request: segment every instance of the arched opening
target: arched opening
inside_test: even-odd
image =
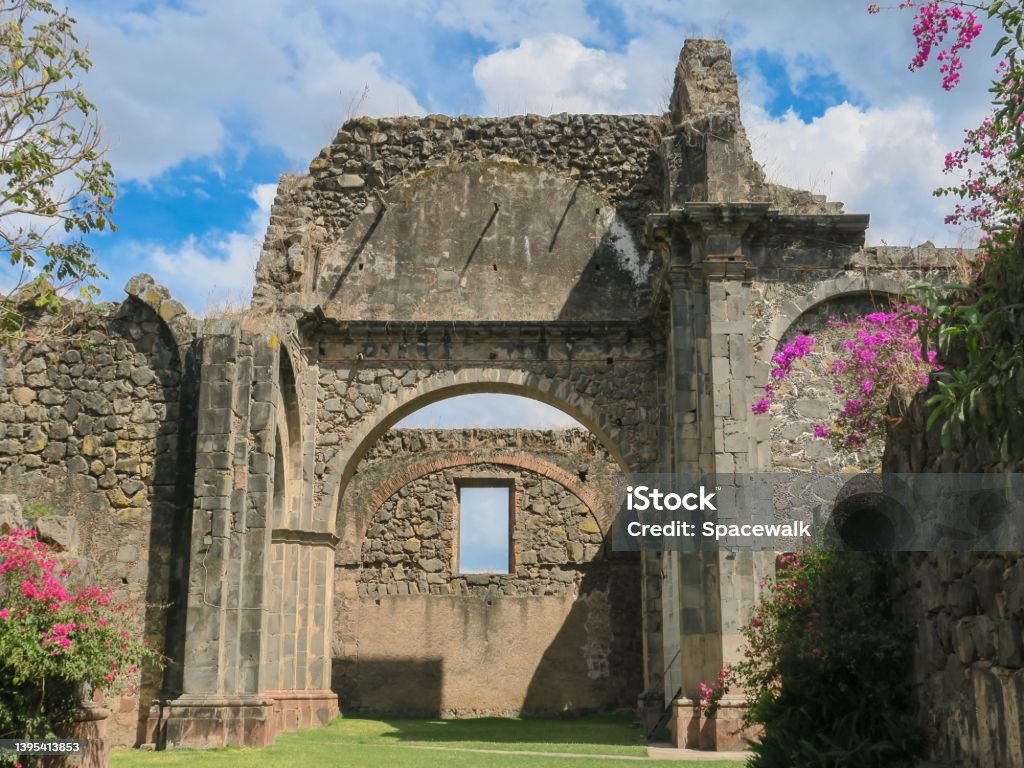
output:
[[[624,471],[635,470],[641,462],[633,458],[632,448],[619,424],[593,412],[588,401],[580,397],[567,383],[508,369],[496,369],[492,371],[433,377],[422,382],[416,391],[402,400],[385,400],[380,409],[364,419],[348,439],[344,448],[336,453],[327,474],[330,479],[321,503],[328,505],[330,511],[337,510],[340,498],[360,461],[368,450],[386,432],[409,415],[432,404],[465,395],[512,395],[549,405],[572,418],[597,437]]]
[[[798,335],[814,337],[814,344],[808,356],[793,362],[791,371],[783,381],[775,383],[777,394],[771,409],[771,442],[773,467],[777,470],[829,474],[851,467],[873,472],[880,466],[882,447],[881,443],[845,450],[827,437],[815,436],[816,428],[829,426],[842,407],[845,396],[835,390],[829,371],[835,360],[842,356],[841,345],[854,332],[843,327],[870,313],[889,310],[895,297],[887,292],[861,290],[845,292],[805,306],[797,316],[788,318],[773,349],[781,350]]]
[[[298,395],[295,375],[287,350],[282,348],[280,355],[277,412],[277,435],[275,469],[275,528],[299,528],[300,516],[302,439]]]
[[[639,558],[616,556],[604,545],[611,517],[612,484],[623,467],[602,438],[566,411],[518,394],[458,390],[445,398],[430,396],[380,422],[387,425],[363,448],[338,501],[332,684],[345,711],[369,711],[440,716],[578,713],[632,707],[643,686]]]
[[[299,379],[286,346],[280,347],[276,386],[273,391],[274,415],[271,505],[266,534],[267,549],[263,582],[264,608],[260,617],[260,688],[274,703],[274,729],[281,732],[326,722],[337,713],[336,699],[329,689],[328,629],[330,621],[330,571],[333,560],[332,538],[314,528],[308,485],[303,470],[303,457],[310,449],[311,434],[304,434],[299,395]]]
[[[898,478],[887,478],[877,474],[864,474],[853,477],[839,490],[825,530],[824,545],[842,551],[867,552],[889,552],[913,548],[915,537],[915,521],[898,497],[904,496],[906,492]]]

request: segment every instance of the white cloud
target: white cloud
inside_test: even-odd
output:
[[[546,34],[524,40],[515,48],[497,52],[481,59],[474,68],[474,78],[485,97],[484,107],[486,111],[497,114],[535,111],[608,112],[614,109],[611,105],[621,99],[627,85],[625,72],[614,55],[600,50],[585,47],[574,38],[559,34]]]
[[[139,257],[148,260],[148,268],[157,280],[170,289],[172,296],[182,301],[195,313],[248,304],[254,282],[255,270],[277,184],[260,184],[252,189],[250,195],[256,206],[244,229],[207,239],[191,236],[176,247],[132,245]]]
[[[187,1],[182,7],[157,6],[150,14],[116,12],[107,7],[77,9],[81,37],[89,42],[94,65],[85,84],[103,119],[115,169],[122,180],[148,180],[187,159],[215,158],[233,143],[246,138],[281,150],[301,168],[330,140],[352,107],[364,114],[423,113],[423,109],[409,90],[386,76],[382,59],[373,53],[349,58],[332,40],[318,10],[303,5],[251,3],[241,0],[221,0],[210,5]]]
[[[671,59],[662,69],[663,79],[651,76],[652,47],[644,41],[637,41],[623,54],[586,46],[566,34],[548,33],[522,40],[518,46],[498,51],[479,59],[473,70],[474,79],[483,96],[483,112],[490,114],[506,115],[527,112],[629,113],[656,113],[666,109],[673,70]]]
[[[959,231],[942,223],[951,202],[931,196],[930,191],[946,183],[939,166],[948,142],[938,129],[935,113],[919,99],[902,104],[863,109],[845,103],[829,108],[822,116],[805,123],[791,112],[774,119],[759,107],[747,107],[745,120],[755,155],[764,165],[768,176],[774,181],[843,201],[847,212],[871,214],[870,243],[917,244],[927,239],[942,244],[956,244]]]

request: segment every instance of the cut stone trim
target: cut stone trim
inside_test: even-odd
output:
[[[759,355],[760,360],[769,363],[774,355],[780,341],[794,324],[804,313],[820,304],[843,297],[859,294],[883,294],[887,297],[893,297],[902,293],[905,287],[892,277],[859,273],[849,273],[839,277],[818,282],[808,293],[790,302],[781,308],[780,312],[771,322]]]

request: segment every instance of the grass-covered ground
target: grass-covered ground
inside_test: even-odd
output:
[[[279,735],[275,745],[264,750],[230,749],[198,752],[186,750],[158,752],[114,750],[111,768],[141,768],[171,766],[209,766],[213,768],[269,768],[273,766],[301,768],[326,766],[344,768],[572,768],[594,765],[604,768],[635,768],[647,754],[642,731],[632,726],[629,715],[619,716],[594,716],[568,720],[489,718],[461,720],[431,720],[404,718],[338,718],[329,727]],[[650,762],[654,765],[669,765],[680,768],[742,768],[740,761]],[[508,754],[521,752],[542,754]]]

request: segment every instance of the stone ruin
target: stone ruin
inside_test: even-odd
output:
[[[281,731],[325,724],[342,709],[447,715],[552,714],[632,708],[649,728],[667,708],[676,742],[693,741],[696,689],[740,653],[739,633],[773,559],[753,554],[615,553],[608,544],[612,477],[623,472],[831,471],[838,461],[810,437],[821,399],[814,381],[782,428],[750,412],[779,342],[818,326],[832,309],[887,301],[914,280],[944,275],[954,253],[936,248],[865,248],[868,217],[818,196],[769,183],[753,157],[740,119],[737,80],[724,42],[692,39],[682,48],[669,114],[353,119],[299,176],[282,176],[257,270],[252,309],[234,318],[197,321],[145,274],[130,280],[124,302],[58,319],[38,315],[24,345],[6,358],[0,401],[0,467],[4,488],[73,512],[80,532],[78,554],[143,606],[139,630],[171,660],[164,670],[143,670],[139,695],[106,703],[116,743],[173,748],[269,745]],[[406,414],[447,397],[477,392],[518,394],[552,404],[579,420],[583,431],[392,429]],[[462,574],[456,561],[460,488],[483,482],[509,487],[511,556],[507,574]],[[726,699],[713,738],[720,749],[738,744],[738,702]]]

